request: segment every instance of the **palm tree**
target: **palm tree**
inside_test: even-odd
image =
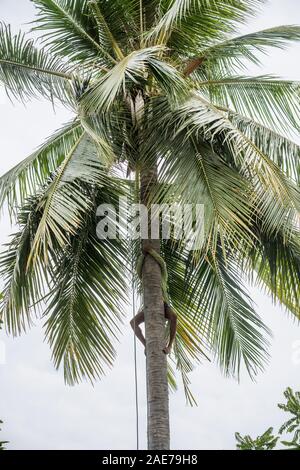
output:
[[[287,43],[300,40],[300,26],[281,26],[241,36],[237,28],[258,10],[263,0],[32,0],[38,12],[33,31],[42,35],[35,42],[20,33],[14,36],[9,26],[2,25],[0,32],[0,80],[10,97],[23,100],[41,97],[61,103],[74,112],[74,119],[64,126],[35,152],[1,178],[0,202],[7,205],[19,227],[1,257],[1,270],[6,282],[0,311],[8,332],[17,336],[31,325],[35,315],[42,315],[55,366],[63,366],[66,383],[73,384],[83,379],[95,381],[115,359],[114,343],[121,329],[124,309],[128,296],[128,278],[141,250],[145,251],[142,284],[134,273],[135,288],[142,291],[145,316],[148,408],[148,449],[169,449],[168,387],[175,388],[174,366],[180,371],[188,400],[193,403],[188,374],[206,355],[218,362],[224,374],[238,376],[242,364],[252,376],[262,369],[267,358],[268,330],[257,314],[243,284],[245,280],[263,287],[273,298],[299,319],[300,313],[299,175],[300,148],[291,139],[299,130],[300,104],[298,83],[267,76],[244,76],[248,63],[258,64],[269,47],[283,48]],[[165,328],[162,288],[165,279],[157,259],[148,253],[144,244],[132,243],[124,237],[101,240],[96,235],[96,209],[101,204],[116,204],[123,195],[148,206],[153,203],[202,204],[205,209],[204,237],[201,246],[191,252],[183,240],[149,240],[156,256],[167,267],[169,299],[179,319],[176,340],[170,362],[162,352]]]

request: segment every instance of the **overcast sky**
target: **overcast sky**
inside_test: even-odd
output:
[[[134,371],[133,364],[133,338],[128,326],[124,325],[124,333],[118,348],[119,354],[114,369],[93,388],[88,383],[72,388],[64,385],[62,372],[55,371],[50,359],[50,351],[43,339],[41,325],[37,324],[27,335],[17,339],[8,338],[1,331],[0,360],[1,352],[5,346],[6,360],[0,367],[0,418],[5,421],[4,429],[0,436],[10,441],[9,449],[132,449],[135,445]],[[288,385],[300,390],[300,327],[279,308],[275,308],[267,297],[257,291],[251,291],[259,313],[273,332],[270,363],[265,372],[259,375],[255,384],[245,376],[240,383],[222,377],[217,367],[212,364],[202,364],[191,376],[193,391],[200,406],[192,409],[186,406],[182,390],[170,396],[171,414],[172,444],[173,449],[235,449],[234,431],[256,435],[263,433],[271,425],[277,427],[282,423],[284,416],[275,405],[282,400],[282,392]],[[34,102],[28,105],[10,104],[0,87],[0,175],[29,154],[63,123],[68,121],[69,115],[64,109],[58,109],[55,114],[50,105],[42,102]],[[300,0],[270,0],[258,17],[243,30],[252,31],[283,24],[300,24]],[[264,59],[264,66],[257,74],[270,73],[287,78],[300,80],[300,45],[293,45],[286,51],[272,51],[271,55]],[[15,31],[34,18],[34,10],[29,0],[0,0],[0,20],[11,23]],[[142,348],[138,345],[138,352],[141,448],[146,447],[145,430],[145,385],[144,356]],[[4,215],[0,224],[0,243],[5,242],[11,230],[8,220]]]

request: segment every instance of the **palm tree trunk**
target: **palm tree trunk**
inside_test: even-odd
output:
[[[170,446],[169,405],[168,390],[167,367],[167,357],[163,352],[165,337],[165,325],[164,308],[161,285],[161,271],[159,266],[153,258],[148,255],[145,260],[143,268],[143,294],[145,321],[146,357],[147,391],[147,403],[148,407],[147,418],[148,450],[168,450]],[[155,164],[152,168],[148,168],[141,172],[141,203],[148,206],[150,189],[157,180],[157,169]],[[160,240],[151,240],[152,247],[159,253],[160,251]],[[148,241],[142,241],[143,245]]]

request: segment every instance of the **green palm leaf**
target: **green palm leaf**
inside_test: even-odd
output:
[[[246,181],[233,171],[206,146],[190,147],[186,144],[181,153],[175,143],[176,152],[179,158],[175,160],[174,155],[170,154],[170,158],[163,163],[161,177],[163,182],[167,180],[167,175],[172,174],[172,184],[169,190],[172,195],[173,201],[180,204],[202,204],[204,208],[204,236],[208,248],[215,252],[219,237],[224,241],[235,244],[242,239],[252,243],[251,219],[252,215],[251,198],[251,192]]]
[[[207,342],[207,330],[200,325],[195,325],[194,320],[195,311],[194,306],[191,302],[190,292],[186,283],[187,259],[185,257],[180,244],[164,240],[162,245],[163,255],[168,269],[169,287],[169,294],[172,307],[177,315],[177,332],[175,342],[173,360],[181,376],[187,402],[190,405],[195,405],[196,401],[190,388],[190,382],[189,375],[195,368],[195,367],[201,360],[208,359],[209,349]]]
[[[226,262],[223,253],[223,249],[220,244],[215,254],[209,253],[205,255],[200,252],[191,252],[175,244],[164,244],[164,253],[166,257],[170,280],[169,294],[176,313],[193,326],[193,330],[197,339],[198,347],[189,352],[185,345],[184,352],[189,354],[189,360],[188,364],[192,370],[195,363],[210,354],[218,361],[225,374],[239,376],[241,363],[245,364],[250,375],[255,375],[263,368],[265,359],[267,355],[267,342],[265,337],[268,330],[255,312],[252,301],[240,281],[241,273],[235,260],[230,251],[226,252]]]
[[[299,145],[286,137],[250,118],[239,114],[229,109],[228,110],[228,118],[232,121],[234,125],[238,127],[247,138],[251,139],[256,146],[266,155],[285,173],[287,177],[298,182],[299,184],[300,172],[299,162],[300,150]]]
[[[242,359],[250,376],[255,374],[264,367],[264,362],[267,355],[266,349],[267,343],[263,335],[268,330],[255,312],[250,298],[241,285],[239,271],[233,263],[225,262],[222,252],[219,248],[217,256],[201,259],[192,276],[195,284],[197,279],[199,284],[194,287],[193,296],[197,293],[200,309],[194,320],[196,324],[203,322],[206,326],[212,346],[218,362],[226,374],[239,374]]]
[[[288,42],[297,41],[300,39],[300,28],[296,25],[285,25],[267,29],[241,36],[226,39],[223,41],[212,45],[204,49],[201,54],[187,65],[186,70],[190,73],[196,70],[202,76],[213,71],[215,75],[219,75],[220,71],[224,75],[229,73],[231,75],[233,70],[246,68],[246,60],[258,65],[262,62],[258,53],[266,54],[268,46],[282,49],[286,47]],[[202,70],[197,68],[201,66]]]
[[[99,204],[113,202],[107,190],[99,190],[94,192],[94,204],[87,213],[81,227],[65,250],[59,250],[55,254],[56,260],[53,275],[54,285],[50,292],[48,307],[44,315],[46,322],[46,335],[52,349],[54,363],[57,368],[63,363],[64,374],[66,382],[71,385],[78,382],[83,378],[93,381],[105,372],[105,367],[112,365],[116,355],[113,343],[120,332],[126,296],[127,285],[126,276],[126,244],[119,240],[99,240],[96,235],[96,222],[94,214]]]
[[[250,2],[231,0],[220,2],[213,0],[204,0],[200,2],[195,0],[166,0],[159,3],[159,14],[157,23],[148,35],[148,40],[156,44],[164,44],[168,43],[177,49],[188,49],[187,45],[195,49],[198,41],[198,48],[200,43],[208,37],[221,37],[225,31],[231,31],[235,22],[240,22],[246,18],[260,2],[260,0],[251,0]],[[215,22],[217,17],[219,25]],[[222,23],[222,28],[218,27]]]
[[[92,202],[82,186],[82,183],[98,185],[104,185],[107,178],[107,172],[104,168],[104,164],[100,158],[97,147],[93,141],[84,133],[79,138],[58,169],[51,182],[47,188],[39,204],[39,208],[42,212],[42,218],[36,231],[34,239],[32,243],[31,257],[34,261],[43,250],[45,263],[47,259],[48,246],[52,246],[52,237],[62,246],[65,246],[68,242],[68,238],[69,234],[75,234],[82,221],[85,211],[91,207]]]
[[[99,42],[97,22],[91,18],[88,0],[32,0],[38,11],[38,16],[33,30],[43,31],[47,30],[48,32],[43,34],[43,39],[50,48],[53,53],[63,56],[67,56],[74,61],[79,63],[83,61],[91,63],[97,60],[99,66],[110,65],[116,61]]]
[[[106,20],[101,11],[100,6],[96,0],[90,0],[88,3],[98,27],[99,39],[100,44],[104,47],[111,47],[117,59],[123,59],[124,55],[119,46],[110,29]]]
[[[199,82],[199,90],[206,92],[206,96],[210,98],[216,106],[231,108],[237,112],[259,121],[266,126],[280,131],[289,132],[292,128],[299,130],[300,108],[300,84],[296,82],[279,80],[268,77],[233,77],[216,80],[209,80],[205,82]]]
[[[44,184],[50,176],[60,165],[66,156],[71,150],[82,134],[83,130],[77,120],[75,120],[65,126],[54,134],[36,151],[1,177],[0,180],[0,205],[2,206],[5,200],[7,199],[9,207],[15,209],[19,206],[23,206],[25,199],[35,191],[40,185]]]
[[[178,332],[168,373],[171,387],[175,389],[174,367],[180,372],[188,401],[194,402],[189,386],[189,374],[197,363],[208,354],[214,357],[226,374],[238,375],[243,362],[251,376],[261,370],[267,357],[266,330],[240,280],[255,281],[299,318],[299,146],[288,137],[300,128],[299,83],[265,76],[253,77],[237,75],[246,62],[259,63],[261,55],[270,47],[283,48],[287,42],[300,40],[300,27],[281,26],[238,37],[237,27],[257,11],[263,0],[33,0],[38,15],[33,30],[42,36],[35,43],[21,34],[13,35],[9,26],[0,27],[0,81],[10,97],[24,100],[42,96],[54,102],[58,100],[74,112],[73,120],[52,136],[44,145],[0,179],[0,205],[8,204],[10,211],[15,211],[20,228],[1,256],[0,265],[5,284],[0,316],[4,318],[8,332],[18,334],[31,324],[45,300],[46,332],[56,367],[63,365],[67,383],[74,384],[83,378],[93,381],[112,365],[115,355],[114,342],[118,335],[127,285],[127,267],[132,265],[141,247],[130,252],[124,240],[99,240],[96,235],[96,206],[103,202],[115,204],[120,195],[128,195],[127,175],[135,173],[135,200],[166,204],[203,204],[205,208],[203,243],[192,252],[186,240],[162,240],[161,250],[167,264],[171,304],[178,314]]]
[[[299,319],[300,315],[300,256],[299,229],[293,229],[293,238],[287,243],[283,233],[274,234],[270,237],[262,232],[260,236],[260,240],[249,253],[250,266],[245,263],[244,267],[245,271],[254,269],[255,273],[253,281],[269,294],[275,303],[279,302],[281,305],[285,306],[288,311],[292,313]]]
[[[263,190],[266,197],[271,196],[273,201],[279,201],[282,206],[289,210],[293,210],[296,217],[299,212],[299,189],[292,181],[288,180],[275,163],[255,145],[251,138],[246,135],[228,119],[227,113],[219,110],[213,105],[199,95],[197,95],[178,109],[178,122],[180,125],[180,131],[187,129],[192,133],[201,133],[204,139],[211,142],[218,138],[221,144],[229,149],[232,156],[232,162],[245,177],[254,185],[261,188],[259,196],[263,198]]]
[[[11,29],[9,25],[0,24],[0,83],[4,86],[7,93],[15,98],[23,100],[33,97],[45,97],[52,100],[56,98],[64,103],[68,103],[72,100],[69,95],[67,86],[71,76],[69,67],[61,62],[57,57],[50,55],[46,49],[38,49],[32,39],[27,39],[25,35],[20,32],[16,35],[12,34]]]
[[[37,262],[34,269],[28,267],[28,261],[31,249],[31,242],[40,220],[42,214],[37,210],[40,194],[28,200],[18,215],[18,220],[20,227],[19,231],[12,236],[11,240],[0,257],[0,272],[4,282],[3,296],[1,297],[0,310],[0,317],[4,322],[8,332],[17,335],[24,331],[32,324],[37,312],[38,302],[43,298],[47,288],[47,275],[41,264]]]
[[[121,91],[123,91],[123,96],[126,96],[126,80],[132,83],[132,84],[144,79],[145,68],[149,60],[157,55],[163,48],[156,46],[134,51],[123,59],[108,72],[102,76],[90,90],[86,94],[83,101],[84,106],[88,112],[104,112],[108,110],[116,99]]]

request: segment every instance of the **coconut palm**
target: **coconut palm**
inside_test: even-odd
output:
[[[292,141],[299,130],[300,104],[298,83],[270,76],[245,76],[249,64],[257,64],[270,47],[280,48],[300,38],[300,26],[280,26],[246,35],[238,36],[238,28],[259,9],[263,0],[32,0],[38,13],[32,30],[41,37],[33,41],[21,33],[14,35],[8,25],[2,25],[0,33],[0,80],[10,97],[25,101],[42,97],[62,104],[73,112],[74,118],[55,133],[36,151],[1,178],[0,204],[7,204],[19,228],[1,256],[1,270],[5,280],[1,314],[9,334],[18,335],[31,325],[36,315],[43,317],[55,367],[63,367],[66,382],[71,385],[83,379],[94,381],[103,374],[115,359],[115,341],[120,333],[128,299],[130,272],[134,278],[135,288],[142,292],[145,315],[148,411],[148,449],[169,449],[168,387],[176,388],[174,369],[180,370],[188,401],[193,402],[188,375],[195,365],[207,356],[218,363],[225,374],[236,377],[244,366],[251,376],[262,370],[267,359],[268,330],[256,312],[244,285],[245,281],[259,285],[290,312],[299,318],[300,274],[299,209],[299,146]],[[148,206],[153,203],[203,204],[205,212],[202,244],[192,251],[182,239],[150,240],[152,249],[165,264],[168,272],[168,295],[179,320],[174,350],[169,361],[162,351],[165,339],[162,269],[156,259],[147,253],[144,241],[140,244],[123,237],[98,239],[96,209],[101,204],[117,205],[120,195]],[[145,251],[142,282],[136,276],[134,267],[141,250]]]

